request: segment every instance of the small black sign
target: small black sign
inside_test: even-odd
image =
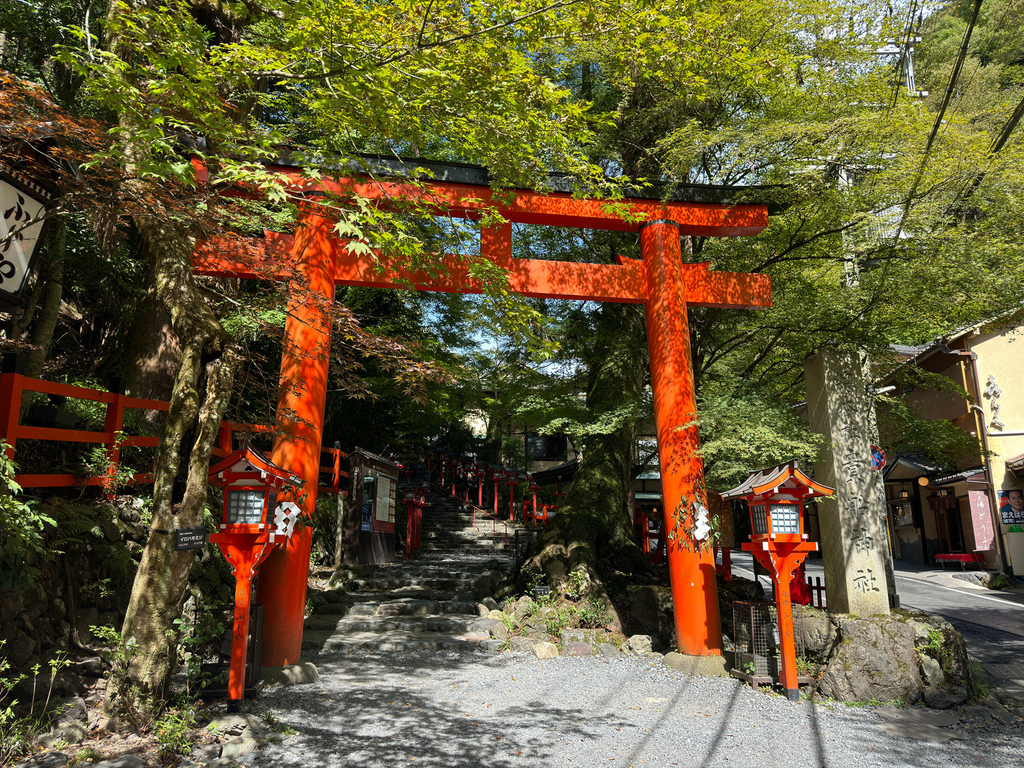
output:
[[[175,529],[175,542],[174,547],[175,551],[198,549],[203,548],[206,540],[206,529],[203,527],[194,527],[192,528]]]
[[[535,599],[541,599],[550,597],[551,593],[551,586],[535,586],[533,589]]]

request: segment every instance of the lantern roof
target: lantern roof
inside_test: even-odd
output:
[[[723,499],[739,498],[759,495],[774,491],[790,491],[804,489],[799,495],[806,499],[821,496],[833,496],[835,489],[816,482],[805,474],[799,467],[796,459],[770,468],[751,471],[749,477],[740,485],[721,494]]]
[[[208,477],[211,481],[221,479],[221,475],[228,472],[245,473],[258,472],[271,477],[282,483],[289,484],[297,487],[303,485],[302,481],[298,476],[275,464],[263,453],[244,442],[238,449],[210,468]]]

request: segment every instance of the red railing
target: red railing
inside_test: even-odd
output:
[[[320,461],[320,479],[319,492],[337,495],[341,489],[341,480],[350,478],[350,473],[342,470],[341,465],[342,459],[347,458],[348,454],[340,450],[339,444],[336,443],[334,448],[322,447]]]
[[[524,500],[522,520],[524,527],[529,520],[531,527],[536,528],[538,520],[543,525],[547,525],[550,519],[558,512],[559,508],[558,504],[543,504],[539,513],[535,508],[531,510],[532,505],[528,500]]]
[[[807,577],[805,581],[811,593],[812,599],[812,607],[823,609],[826,607],[826,594],[825,587],[822,583],[821,577]]]
[[[0,377],[0,403],[6,403],[6,412],[0,412],[0,437],[7,441],[9,457],[14,458],[17,441],[23,439],[98,444],[106,447],[111,475],[116,476],[120,460],[120,449],[127,447],[155,447],[160,439],[154,436],[130,436],[121,434],[124,421],[124,411],[128,408],[165,411],[169,408],[166,402],[130,397],[118,392],[107,392],[27,377],[17,373],[2,373]],[[103,403],[107,405],[103,432],[23,425],[19,423],[22,399],[26,391]],[[60,474],[19,474],[15,479],[23,488],[53,487],[72,487],[82,485],[104,485],[111,479],[98,476],[83,478],[75,474],[64,473]],[[152,482],[152,473],[142,473],[132,476],[131,482]]]
[[[728,547],[714,547],[714,553],[716,566],[716,572],[723,580],[728,582],[732,580],[731,549]]]
[[[132,447],[157,447],[160,437],[124,435],[123,431],[125,411],[129,409],[167,411],[169,402],[131,397],[116,391],[105,391],[27,377],[15,372],[0,373],[0,410],[0,429],[0,437],[7,442],[9,458],[14,458],[18,439],[82,443],[105,446],[108,460],[108,476],[83,477],[75,473],[19,474],[14,479],[24,488],[46,488],[88,486],[108,486],[118,475],[122,449]],[[95,431],[26,425],[19,423],[22,401],[25,391],[102,403],[107,405],[103,431]],[[217,443],[212,452],[215,457],[228,456],[233,449],[233,434],[237,432],[254,433],[268,433],[273,431],[272,426],[221,422]],[[345,454],[336,448],[323,448],[331,457],[330,465],[321,472],[329,474],[332,484],[324,489],[337,493],[341,478],[349,475],[340,469],[340,463]],[[121,483],[152,483],[152,472],[135,473],[129,478],[118,478]]]

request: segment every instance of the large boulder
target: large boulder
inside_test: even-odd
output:
[[[915,643],[915,631],[902,617],[882,615],[862,618],[837,615],[832,617],[836,625],[837,639],[818,684],[818,692],[830,698],[846,702],[864,702],[868,701],[914,703],[921,699],[923,686],[918,666]]]
[[[961,634],[945,619],[936,615],[921,613],[900,612],[895,615],[905,621],[908,628],[913,632],[915,648],[924,683],[928,686],[945,690],[959,703],[967,699],[972,687],[972,677],[966,645]]]

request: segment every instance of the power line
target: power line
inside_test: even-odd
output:
[[[932,147],[939,130],[942,125],[946,111],[950,102],[967,56],[970,39],[980,11],[982,0],[975,0],[973,11],[966,30],[938,112],[927,142],[921,163],[911,188],[907,195],[899,223],[896,230],[895,238],[899,238],[905,224],[913,200],[925,170]]]

